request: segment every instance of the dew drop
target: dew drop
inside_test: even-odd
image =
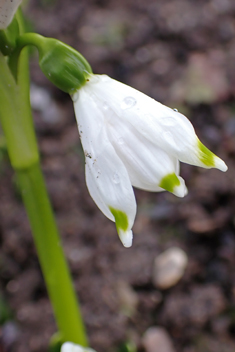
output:
[[[107,103],[105,101],[103,104],[103,108],[106,112],[109,108],[109,107]]]
[[[124,144],[124,140],[121,136],[120,138],[118,138],[117,142],[119,145],[123,145]]]
[[[136,99],[134,97],[128,96],[129,97],[125,97],[122,102],[121,104],[121,108],[124,110],[129,109],[136,105]]]
[[[71,97],[74,103],[75,102],[78,100],[79,96],[79,92],[75,92]]]
[[[165,131],[167,132],[164,132],[162,136],[163,136],[163,140],[164,140],[172,147],[176,150],[179,150],[180,146],[177,143],[174,137],[170,131]]]
[[[120,178],[118,174],[116,173],[114,173],[112,177],[113,182],[116,184],[120,183]]]
[[[174,108],[173,111],[178,112],[178,109],[176,108]]]

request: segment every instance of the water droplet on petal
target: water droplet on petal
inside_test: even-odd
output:
[[[123,145],[124,144],[124,140],[121,136],[120,138],[118,138],[117,142],[119,145]]]
[[[129,109],[136,105],[136,103],[137,103],[135,98],[130,96],[126,97],[125,97],[122,102],[121,107],[124,110]]]
[[[166,142],[170,144],[168,145],[171,145],[175,150],[179,150],[180,146],[178,145],[177,144],[173,135],[170,131],[165,131],[167,132],[163,132],[163,140],[164,138]]]
[[[78,100],[79,96],[79,92],[78,91],[74,93],[71,97],[74,103],[75,102]]]
[[[120,183],[120,178],[118,174],[116,173],[114,173],[112,177],[113,182],[116,184]]]
[[[176,112],[178,112],[178,109],[176,108],[172,109]]]
[[[109,108],[108,104],[105,102],[103,104],[103,109],[107,111]]]

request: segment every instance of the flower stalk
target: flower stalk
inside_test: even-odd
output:
[[[18,184],[30,223],[39,259],[53,308],[61,342],[66,341],[70,341],[87,347],[87,339],[78,303],[65,257],[62,248],[58,231],[40,167],[38,150],[30,105],[29,92],[28,54],[26,48],[12,61],[8,60],[0,50],[0,120],[5,136],[10,160],[12,166],[16,173]],[[22,20],[18,10],[16,16],[21,34],[24,32]],[[15,63],[17,69],[14,77],[9,66],[10,61]]]
[[[16,44],[16,39],[19,34],[19,29],[18,22],[16,18],[14,18],[10,24],[6,29],[0,29],[0,52],[1,50],[4,55],[10,55],[14,49]]]
[[[55,223],[51,206],[48,197],[40,165],[37,163],[26,169],[21,169],[16,172],[18,182],[29,219],[38,255],[41,265],[49,295],[53,306],[56,319],[62,341],[72,341],[83,346],[87,346],[87,341],[83,323],[72,284],[70,273],[64,256],[57,228]]]

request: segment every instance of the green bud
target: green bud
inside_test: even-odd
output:
[[[19,37],[19,41],[16,43],[21,47],[28,45],[32,45],[36,46],[39,52],[39,64],[41,69],[45,75],[52,83],[63,91],[72,94],[86,83],[88,77],[92,70],[89,64],[81,54],[71,47],[56,39],[50,38],[46,38],[37,34],[31,33],[27,33]]]

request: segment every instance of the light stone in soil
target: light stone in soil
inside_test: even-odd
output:
[[[155,258],[153,272],[153,282],[156,287],[162,289],[167,289],[177,284],[184,274],[185,270],[187,266],[188,260],[187,254],[181,249],[177,247],[172,247],[161,254]]]

